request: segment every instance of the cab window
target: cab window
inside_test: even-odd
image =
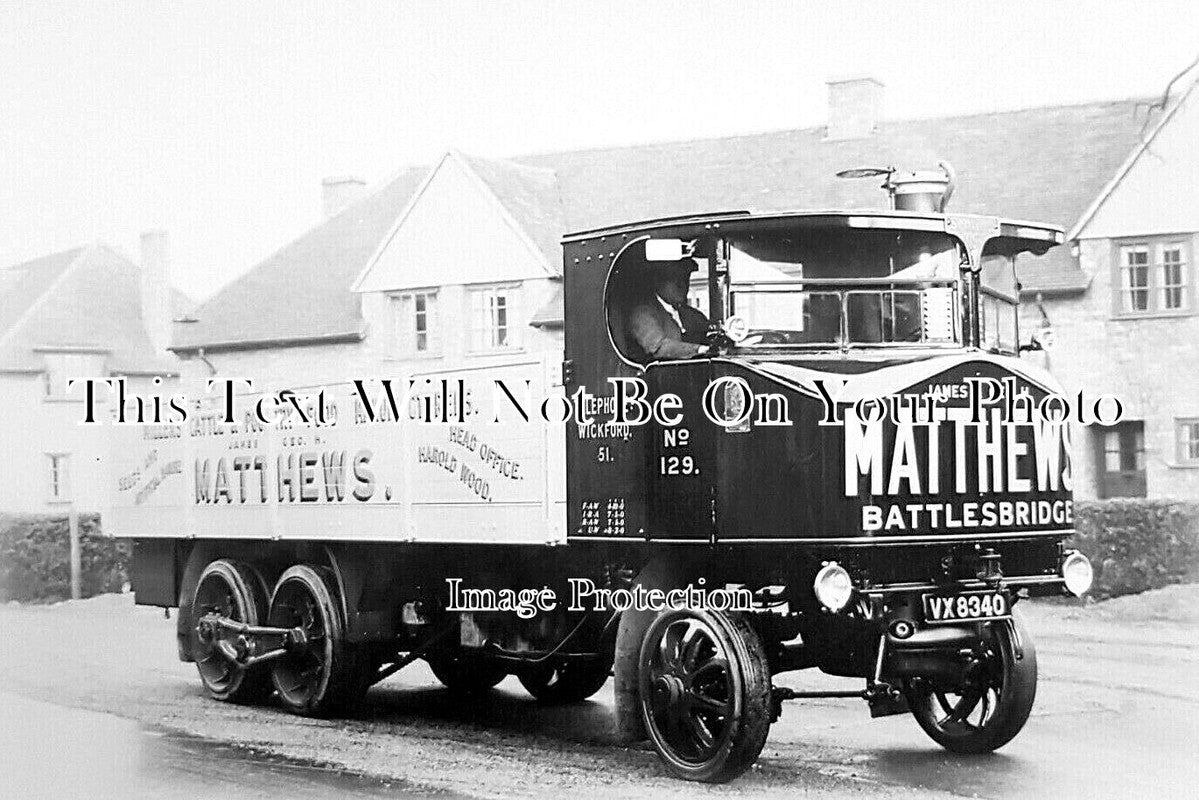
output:
[[[756,234],[731,241],[729,272],[730,312],[747,320],[750,332],[741,346],[797,346],[926,344],[950,344],[958,342],[959,314],[957,298],[961,258],[957,240],[937,232],[847,229],[806,229]]]
[[[980,340],[984,348],[997,351],[1016,352],[1018,345],[1018,285],[1015,268],[1014,256],[984,253],[981,260],[979,276],[979,302]]]

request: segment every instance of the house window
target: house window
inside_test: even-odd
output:
[[[1160,256],[1158,266],[1160,271],[1161,307],[1168,310],[1179,310],[1185,308],[1185,291],[1186,285],[1185,276],[1186,266],[1181,243],[1175,243],[1168,245],[1159,245]]]
[[[517,347],[519,346],[515,313],[515,302],[518,291],[513,287],[489,287],[470,290],[471,351],[481,351]]]
[[[437,303],[437,291],[416,291],[393,296],[394,342],[396,354],[401,356],[432,355],[438,352],[440,345],[438,336]]]
[[[1144,425],[1143,421],[1127,421],[1105,428],[1095,428],[1098,449],[1097,456],[1098,493],[1101,499],[1117,497],[1145,497],[1147,492],[1145,464]]]
[[[1176,420],[1176,429],[1177,451],[1176,456],[1178,464],[1199,465],[1199,419],[1195,418]]]
[[[1168,314],[1186,312],[1190,306],[1190,266],[1187,242],[1181,239],[1162,238],[1144,241],[1119,244],[1116,283],[1118,290],[1117,313],[1123,315]]]
[[[48,502],[55,503],[71,502],[70,487],[69,455],[61,453],[47,454],[48,462]]]

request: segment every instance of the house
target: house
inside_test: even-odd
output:
[[[142,237],[143,266],[136,265],[115,249],[104,245],[84,246],[0,269],[0,417],[3,421],[3,457],[0,461],[0,512],[61,512],[71,505],[82,511],[95,511],[104,506],[105,477],[101,462],[106,446],[101,428],[78,424],[84,419],[84,395],[78,386],[68,391],[67,380],[76,377],[125,377],[131,388],[147,394],[160,378],[168,388],[178,373],[177,358],[168,351],[173,313],[184,308],[188,300],[168,286],[168,240],[164,232],[149,232]]]
[[[951,209],[1078,226],[1142,142],[1143,127],[1170,123],[1145,100],[1121,100],[917,120],[880,119],[882,84],[869,77],[830,82],[828,124],[815,127],[733,137],[487,159],[449,151],[429,167],[402,171],[373,191],[352,180],[325,184],[327,219],[210,298],[176,334],[174,348],[197,378],[212,374],[253,377],[269,384],[300,386],[381,374],[397,376],[440,363],[478,362],[507,352],[561,353],[560,235],[622,221],[718,210],[881,207],[887,199],[874,182],[837,179],[834,173],[847,167],[895,165],[922,169],[947,160],[957,169],[958,185]],[[1071,308],[1103,288],[1094,279],[1095,265],[1063,246],[1043,258],[1020,263],[1023,294],[1031,301],[1024,325],[1043,328],[1047,313],[1058,334],[1053,361],[1068,361],[1071,350],[1089,348],[1092,330],[1058,328],[1056,307]],[[1084,469],[1077,490],[1081,498],[1110,493],[1096,486],[1094,471]],[[1081,373],[1076,378],[1097,393],[1110,389]]]
[[[1193,82],[1157,116],[1148,120],[1130,152],[1076,220],[1069,220],[1067,238],[1079,262],[1079,286],[1059,285],[1026,292],[1026,326],[1047,325],[1054,331],[1054,346],[1043,355],[1044,363],[1061,379],[1072,395],[1081,390],[1113,394],[1123,403],[1123,421],[1111,427],[1090,427],[1076,445],[1076,482],[1079,495],[1097,497],[1150,496],[1199,499],[1199,327],[1194,256],[1199,240],[1199,94]]]

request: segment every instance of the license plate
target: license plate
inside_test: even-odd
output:
[[[982,592],[968,592],[950,596],[944,596],[925,594],[923,598],[925,619],[926,623],[949,623],[963,621],[972,621],[1002,619],[1010,618],[1010,606],[1007,596],[1000,592],[980,591]]]

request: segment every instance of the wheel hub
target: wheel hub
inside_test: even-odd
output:
[[[654,692],[660,701],[671,706],[677,705],[682,699],[686,692],[685,686],[680,678],[671,674],[663,674],[656,678],[654,684]]]

